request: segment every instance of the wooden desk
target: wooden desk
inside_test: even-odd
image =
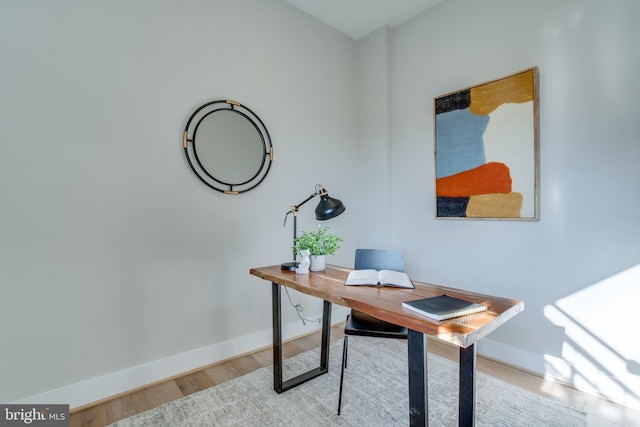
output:
[[[307,275],[298,275],[294,272],[284,271],[278,265],[250,269],[250,274],[272,282],[274,375],[274,390],[280,393],[327,372],[328,368],[331,303],[346,306],[409,329],[408,344],[410,422],[412,426],[428,426],[426,334],[460,347],[459,426],[474,426],[476,353],[475,343],[524,309],[524,302],[413,281],[416,289],[406,289],[386,287],[344,286],[344,280],[351,269],[328,265],[325,272],[313,272]],[[324,300],[320,367],[283,382],[282,377],[281,285]],[[439,295],[443,293],[487,305],[489,310],[482,313],[439,322],[420,315],[402,307],[403,301]]]

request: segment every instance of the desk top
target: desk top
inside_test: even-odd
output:
[[[250,269],[250,274],[271,282],[291,288],[336,304],[352,308],[380,319],[424,333],[465,348],[473,344],[525,309],[522,301],[497,297],[414,281],[415,289],[363,286],[345,286],[344,282],[348,273],[353,269],[328,265],[325,271],[299,275],[292,271],[281,270],[280,265]],[[440,295],[444,293],[470,301],[487,305],[488,311],[443,321],[437,321],[402,307],[402,302],[411,300]]]

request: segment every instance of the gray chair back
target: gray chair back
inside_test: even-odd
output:
[[[382,270],[384,269],[404,272],[404,260],[402,251],[395,249],[356,249],[355,256],[354,267],[356,270],[361,269],[369,269]]]

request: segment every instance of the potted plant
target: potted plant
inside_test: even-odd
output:
[[[329,227],[319,225],[315,231],[303,231],[302,234],[295,239],[292,249],[296,255],[300,255],[302,250],[309,250],[311,263],[310,268],[311,271],[321,271],[325,269],[325,255],[332,255],[338,250],[343,239],[329,232]]]

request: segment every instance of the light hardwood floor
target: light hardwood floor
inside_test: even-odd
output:
[[[72,410],[70,420],[70,427],[100,427],[213,386],[272,364],[272,351],[270,347],[256,352],[218,363],[99,402]],[[640,412],[609,402],[604,399],[577,391],[570,387],[495,361],[479,356],[477,360],[477,370],[522,388],[584,411],[588,414],[588,427],[640,426]],[[320,345],[319,332],[287,342],[283,346],[283,358],[289,358]],[[454,360],[458,358],[457,349],[434,340],[429,340],[428,347],[429,351]],[[332,327],[331,335],[332,340],[343,339],[343,324]]]

